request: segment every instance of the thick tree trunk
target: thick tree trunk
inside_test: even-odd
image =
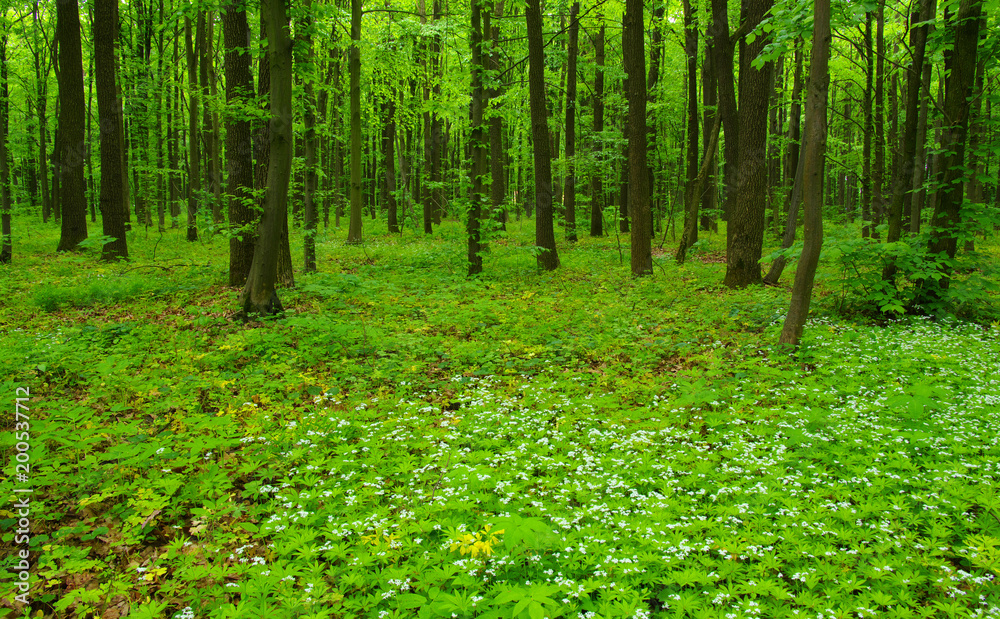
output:
[[[253,172],[253,154],[250,122],[245,113],[237,111],[227,115],[226,128],[227,173],[229,202],[228,207],[229,220],[232,234],[230,242],[229,286],[244,286],[252,264],[256,232],[254,211],[250,205],[253,194],[254,177]],[[226,93],[228,107],[238,110],[250,109],[253,99],[253,82],[251,73],[250,32],[245,9],[234,0],[228,0],[223,6],[222,17],[226,52],[225,57]]]
[[[600,27],[594,38],[596,70],[595,68],[593,107],[593,130],[595,138],[593,148],[598,165],[597,170],[591,177],[591,195],[590,236],[595,237],[603,236],[603,213],[604,201],[603,178],[603,139],[601,134],[604,130],[604,77],[605,55],[605,25],[602,19],[603,15],[599,14]]]
[[[823,237],[822,218],[824,168],[827,132],[827,93],[829,78],[829,51],[831,39],[830,22],[830,0],[815,0],[814,5],[814,26],[809,85],[807,94],[804,147],[803,152],[803,185],[805,218],[804,245],[796,271],[789,311],[785,320],[779,342],[794,347],[798,345],[809,310],[815,274],[821,251]]]
[[[727,230],[727,270],[723,284],[734,289],[761,283],[760,259],[763,245],[764,220],[767,198],[767,175],[766,156],[767,134],[767,105],[774,62],[767,62],[758,70],[750,65],[767,44],[769,36],[758,36],[753,42],[742,47],[740,58],[740,83],[738,171],[737,196],[730,210],[730,218]],[[759,24],[773,5],[773,0],[745,0],[744,24]]]
[[[240,305],[245,313],[271,314],[283,311],[275,289],[278,276],[278,261],[281,248],[282,229],[287,229],[287,199],[291,172],[292,150],[292,46],[289,34],[285,0],[265,0],[261,15],[266,17],[271,111],[270,147],[264,211],[261,219],[260,236],[255,248],[251,270],[241,296]]]
[[[566,238],[570,241],[577,241],[576,215],[575,161],[574,163],[576,133],[575,129],[577,86],[577,63],[579,22],[578,15],[580,6],[578,2],[574,2],[571,8],[570,15],[568,50],[568,62],[566,86],[566,108],[565,122],[566,140],[565,144],[566,176],[564,180],[563,203],[565,211],[565,226]]]
[[[724,168],[723,219],[729,222],[733,202],[736,196],[739,161],[739,132],[740,128],[735,88],[733,60],[734,50],[734,43],[730,38],[727,0],[711,0],[713,20],[712,27],[712,42],[710,46],[713,56],[712,60],[718,86],[717,94],[718,98],[717,113],[721,115],[725,139],[723,151]]]
[[[76,0],[62,0],[57,3],[57,40],[59,47],[59,79],[60,109],[59,126],[62,137],[59,170],[62,179],[61,204],[62,215],[60,240],[57,251],[73,251],[81,241],[87,238],[86,201],[85,193],[84,164],[86,160],[85,125],[84,115],[85,111],[79,8]],[[7,105],[6,93],[2,101]],[[5,190],[7,181],[3,181]]]
[[[626,11],[623,20],[623,64],[627,79],[628,125],[629,215],[632,222],[631,231],[630,263],[633,276],[640,276],[652,272],[650,209],[647,158],[645,67],[643,0],[626,0]]]
[[[535,201],[535,246],[540,248],[536,258],[539,268],[546,270],[554,270],[560,265],[555,243],[553,216],[551,163],[544,72],[544,54],[540,0],[528,0],[526,11],[526,20],[528,39],[529,65],[529,99],[532,133],[534,163]]]
[[[961,0],[958,11],[951,28],[954,32],[954,48],[945,58],[945,68],[948,76],[943,113],[947,123],[943,128],[940,146],[943,158],[938,183],[938,198],[930,224],[932,228],[927,250],[932,254],[945,254],[949,260],[954,258],[960,233],[966,143],[972,106],[971,97],[975,81],[982,0]],[[926,292],[923,301],[933,301],[941,298],[950,285],[951,266],[943,263],[940,267],[942,276],[939,280],[930,279],[923,282]]]
[[[360,244],[362,240],[362,173],[361,142],[360,75],[360,49],[362,6],[362,0],[351,0],[351,43],[349,59],[349,89],[351,152],[350,191],[350,221],[347,244]]]
[[[122,166],[123,136],[121,130],[121,105],[118,95],[114,43],[118,35],[118,13],[116,0],[95,0],[94,41],[96,84],[101,133],[101,181],[100,204],[104,236],[114,238],[103,246],[102,259],[108,261],[128,258],[126,231],[127,212]]]

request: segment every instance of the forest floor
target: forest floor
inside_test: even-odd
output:
[[[1,267],[0,365],[4,408],[0,521],[5,572],[0,617],[373,617],[1000,617],[1000,325],[990,313],[1000,306],[988,285],[1000,258],[1000,238],[980,241],[981,281],[968,301],[980,304],[977,323],[912,316],[878,320],[851,296],[860,286],[844,256],[858,250],[853,240],[834,243],[819,272],[813,316],[796,357],[776,347],[795,267],[787,267],[781,287],[723,288],[725,235],[711,235],[682,267],[664,249],[650,278],[629,277],[627,237],[582,238],[573,248],[560,240],[561,269],[547,274],[535,270],[532,221],[514,222],[490,244],[483,277],[466,278],[461,226],[449,223],[432,236],[371,233],[363,246],[345,246],[345,229],[319,234],[319,274],[297,275],[297,287],[278,291],[287,312],[279,319],[243,322],[235,319],[237,291],[226,287],[226,239],[185,243],[182,229],[130,233],[131,263],[102,265],[93,251],[55,256],[57,233],[35,221],[15,220],[16,229],[42,230],[15,247],[14,265]],[[20,550],[30,551],[27,596],[15,600]],[[293,231],[293,256],[299,264],[302,238]],[[853,239],[847,227],[830,231]]]

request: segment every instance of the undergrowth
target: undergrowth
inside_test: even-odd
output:
[[[612,237],[559,246],[563,267],[551,274],[535,271],[530,222],[510,222],[509,232],[491,240],[483,277],[466,279],[460,226],[448,225],[431,237],[373,235],[362,248],[343,245],[343,231],[319,235],[320,271],[279,292],[287,314],[264,322],[234,321],[236,291],[225,287],[226,242],[184,243],[181,230],[130,238],[133,263],[104,266],[91,254],[53,256],[54,234],[35,236],[3,271],[3,391],[12,403],[16,387],[30,388],[32,604],[25,608],[6,595],[0,616],[87,617],[979,617],[1000,616],[1000,496],[1000,397],[1000,326],[909,317],[873,327],[832,315],[841,302],[840,270],[832,262],[819,273],[815,316],[794,359],[774,349],[788,300],[786,288],[723,289],[725,235],[709,237],[683,268],[658,253],[654,277],[632,280]],[[14,432],[3,433],[3,496],[13,496]],[[13,547],[15,512],[0,506],[3,545]],[[4,571],[17,561],[5,552]]]

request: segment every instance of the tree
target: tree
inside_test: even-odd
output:
[[[698,88],[697,69],[698,36],[696,19],[690,0],[684,0],[685,50],[687,70],[686,149],[686,187],[684,217],[684,230],[681,240],[681,244],[676,256],[677,262],[684,262],[686,249],[697,241],[697,223],[698,213],[697,209],[701,194],[691,195],[699,172],[698,161],[698,107],[697,94]]]
[[[823,185],[825,176],[824,169],[827,134],[827,95],[829,80],[829,51],[831,38],[830,23],[830,0],[815,0],[814,5],[813,34],[809,82],[806,105],[805,132],[803,150],[803,184],[805,219],[804,238],[805,243],[797,267],[790,306],[779,340],[781,344],[797,346],[809,311],[815,274],[821,252],[823,236],[822,225]]]
[[[360,57],[361,22],[362,16],[362,0],[351,0],[351,44],[348,63],[349,75],[350,135],[351,160],[350,177],[350,220],[347,244],[360,244],[362,240],[362,191],[361,128],[360,75],[361,62]]]
[[[305,272],[316,272],[316,255],[315,238],[318,221],[318,215],[316,207],[316,193],[318,182],[317,165],[316,102],[314,95],[313,54],[311,6],[311,0],[304,0],[302,8],[302,17],[297,23],[297,35],[299,39],[297,64],[301,65],[300,73],[304,95],[304,131],[303,138],[305,154],[305,162],[303,200],[304,232],[303,247]]]
[[[0,35],[0,222],[2,238],[0,242],[0,264],[9,264],[12,259],[12,239],[10,183],[10,177],[8,147],[9,116],[7,46],[8,37],[6,20],[0,20],[0,26],[4,27]]]
[[[287,225],[287,202],[292,160],[292,46],[288,28],[289,24],[285,0],[264,0],[262,12],[266,19],[270,84],[270,148],[264,210],[261,221],[259,238],[255,248],[251,270],[241,296],[240,305],[245,313],[274,314],[283,310],[275,289],[278,276],[278,262],[283,227]]]
[[[580,6],[578,2],[574,2],[571,8],[568,38],[568,62],[566,86],[565,130],[566,132],[565,155],[568,167],[566,176],[564,180],[563,203],[565,211],[565,228],[567,240],[572,241],[577,241],[576,216],[575,163],[574,164],[576,134],[575,127],[577,87],[577,66],[579,22],[578,15]]]
[[[61,149],[58,172],[61,176],[61,206],[62,216],[61,235],[57,251],[74,250],[87,236],[86,205],[84,171],[86,144],[84,140],[85,120],[85,110],[79,8],[76,0],[57,0],[57,27],[56,34],[59,50],[59,124]]]
[[[545,99],[544,58],[540,0],[528,0],[526,11],[526,18],[528,41],[529,73],[529,100],[531,121],[535,180],[535,242],[538,249],[537,260],[538,266],[545,270],[554,270],[560,265],[555,243],[552,206],[552,181],[548,121],[548,112]]]
[[[593,238],[603,236],[603,219],[604,193],[602,180],[603,176],[602,166],[603,162],[603,140],[601,134],[604,130],[604,95],[605,35],[605,26],[602,15],[598,14],[597,19],[601,22],[598,31],[594,38],[595,58],[596,65],[593,91],[593,123],[594,143],[593,148],[599,168],[591,177],[591,203],[590,234]]]
[[[622,44],[624,69],[627,76],[629,190],[628,197],[629,215],[632,223],[631,232],[630,264],[632,275],[639,276],[652,272],[651,235],[648,172],[646,163],[647,148],[644,33],[643,22],[643,0],[626,0],[626,10],[623,22],[623,40]]]
[[[953,33],[953,47],[945,57],[945,67],[947,74],[947,86],[943,110],[947,125],[943,127],[940,147],[944,158],[937,181],[939,187],[937,203],[930,223],[931,231],[928,247],[929,254],[947,258],[939,263],[940,279],[925,280],[922,285],[925,291],[922,301],[930,303],[941,298],[950,285],[951,262],[955,257],[958,239],[961,234],[961,208],[963,200],[963,183],[966,173],[964,166],[966,143],[972,106],[971,97],[976,74],[982,0],[962,0],[950,26]]]
[[[226,51],[225,56],[226,92],[228,109],[226,135],[227,173],[229,201],[228,212],[232,235],[230,241],[229,286],[243,286],[252,265],[255,233],[252,227],[255,219],[252,207],[253,189],[253,156],[250,119],[248,115],[253,97],[253,82],[251,74],[250,32],[245,9],[237,0],[228,0],[223,6],[222,18]]]
[[[128,259],[126,224],[128,217],[126,204],[122,153],[124,146],[121,116],[122,112],[116,80],[116,62],[114,50],[114,43],[118,36],[118,13],[116,0],[94,0],[94,43],[96,84],[99,114],[101,170],[100,208],[102,217],[104,236],[112,239],[103,246],[102,260]]]
[[[741,46],[740,61],[738,124],[738,174],[735,199],[729,209],[730,213],[727,230],[727,267],[724,284],[734,289],[761,283],[761,271],[759,263],[762,254],[765,212],[767,199],[767,116],[773,61],[768,61],[758,68],[752,65],[767,43],[768,37],[762,34],[749,43]],[[746,0],[743,6],[745,13],[742,28],[755,28],[763,19],[773,4],[773,0]],[[733,165],[727,159],[727,166]]]
[[[470,138],[472,153],[471,175],[472,185],[467,227],[468,245],[468,275],[480,274],[483,269],[481,234],[482,205],[485,201],[484,177],[487,173],[486,164],[487,147],[485,141],[483,115],[484,99],[483,76],[483,32],[481,20],[481,3],[487,0],[472,0],[471,15],[471,35],[470,39],[471,51],[471,134]]]
[[[198,127],[198,111],[199,95],[196,48],[192,38],[192,25],[190,17],[185,17],[185,47],[187,63],[189,88],[188,97],[188,115],[189,121],[188,140],[189,144],[188,167],[187,204],[187,241],[198,241],[197,215],[198,211],[198,186],[201,181],[201,164],[200,143]],[[204,18],[200,10],[197,17],[195,40],[203,41]]]

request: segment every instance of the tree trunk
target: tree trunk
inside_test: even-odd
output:
[[[5,20],[1,26],[3,30],[0,34],[0,236],[0,264],[9,264],[12,260],[12,238],[9,159],[7,142],[9,129],[9,97],[7,53],[8,26]]]
[[[927,250],[932,254],[946,254],[949,261],[955,257],[961,224],[962,184],[965,175],[964,162],[971,107],[971,96],[975,80],[982,0],[961,0],[958,11],[951,28],[954,32],[954,49],[945,56],[945,68],[948,76],[943,113],[947,123],[943,128],[941,143],[943,158],[938,184],[938,197],[931,221],[931,234]],[[922,282],[927,291],[923,301],[938,300],[949,287],[951,268],[948,264],[941,264],[940,269],[942,276],[939,280],[930,279]]]
[[[101,181],[100,204],[104,236],[114,238],[103,246],[102,259],[108,261],[128,258],[126,234],[127,207],[125,201],[122,165],[123,136],[121,130],[121,104],[118,97],[114,43],[118,36],[118,13],[116,0],[94,0],[94,44],[96,84],[101,133]]]
[[[574,2],[571,8],[568,38],[568,63],[566,85],[565,142],[566,175],[564,180],[563,201],[565,212],[565,230],[567,240],[573,242],[577,241],[576,216],[575,161],[574,163],[576,134],[575,127],[577,87],[577,63],[579,22],[578,15],[580,6],[578,2]]]
[[[926,193],[924,188],[925,170],[927,163],[927,155],[926,141],[927,133],[929,92],[932,69],[932,63],[925,61],[920,84],[920,109],[915,140],[915,158],[911,189],[908,201],[910,233],[914,235],[920,232],[922,206]],[[936,12],[936,0],[930,0],[930,8],[927,14],[933,16]],[[928,39],[934,27],[929,24],[927,35]]]
[[[910,36],[910,48],[913,54],[912,59],[907,71],[907,83],[905,109],[905,116],[900,164],[895,171],[892,199],[888,215],[887,243],[894,243],[900,239],[902,230],[902,221],[905,199],[910,190],[914,172],[914,162],[916,158],[920,84],[923,70],[927,33],[926,21],[930,19],[929,11],[933,0],[922,0],[918,11],[914,12],[911,17]],[[890,281],[893,277],[897,268],[894,263],[889,263],[883,270],[883,278]]]
[[[260,236],[255,248],[251,270],[241,296],[240,305],[245,313],[271,314],[281,312],[282,307],[275,290],[278,273],[278,262],[283,228],[287,229],[287,199],[291,172],[292,150],[292,46],[289,34],[285,0],[264,0],[262,14],[266,19],[268,48],[267,57],[269,69],[271,121],[269,158],[264,211],[261,219]]]
[[[687,248],[697,242],[698,232],[697,220],[701,191],[692,194],[699,174],[698,157],[699,142],[698,127],[698,100],[697,96],[698,86],[697,71],[698,49],[698,33],[695,9],[689,0],[683,0],[685,36],[685,49],[687,72],[686,151],[686,185],[684,217],[684,231],[677,257],[677,262],[683,262]]]
[[[629,189],[628,197],[629,215],[632,222],[631,231],[630,263],[633,276],[640,276],[652,272],[650,209],[647,162],[645,67],[643,1],[639,0],[626,0],[625,15],[623,19],[623,40],[622,45],[623,65],[627,78],[626,94],[628,105],[628,147]]]
[[[470,138],[472,153],[471,177],[472,184],[467,226],[468,244],[468,275],[475,275],[481,273],[483,269],[481,230],[482,206],[486,201],[484,182],[484,178],[487,173],[486,158],[487,149],[483,121],[484,94],[483,81],[483,31],[481,21],[481,3],[488,0],[471,0],[471,13],[471,134]]]
[[[734,50],[734,43],[730,38],[728,19],[728,0],[711,0],[713,20],[712,27],[712,42],[710,46],[713,56],[712,60],[718,86],[717,94],[718,98],[717,113],[721,115],[725,139],[723,152],[724,168],[723,218],[728,222],[737,191],[737,178],[739,163],[739,132],[740,128],[735,89],[733,60]]]
[[[313,84],[314,75],[310,73],[313,62],[311,0],[305,0],[302,4],[302,16],[297,24],[298,51],[300,55],[302,85],[304,97],[304,110],[303,114],[304,128],[303,138],[305,155],[303,198],[303,237],[304,272],[308,273],[317,271],[315,242],[318,220],[318,212],[316,206],[316,195],[318,182],[317,163],[316,106]]]
[[[885,134],[885,103],[884,99],[885,81],[884,58],[885,54],[884,35],[884,0],[879,0],[876,15],[877,19],[876,30],[876,61],[874,127],[875,133],[875,144],[874,167],[872,176],[874,201],[872,207],[872,238],[878,240],[880,234],[877,229],[881,225],[884,210],[886,141]]]
[[[592,175],[591,182],[591,200],[590,233],[592,237],[603,237],[603,211],[604,201],[603,178],[603,139],[601,134],[604,130],[604,77],[605,55],[605,26],[602,13],[597,15],[601,25],[594,39],[596,69],[595,70],[593,104],[593,130],[595,138],[593,147],[595,158],[598,163],[597,172]]]
[[[504,155],[502,141],[502,118],[495,103],[501,94],[501,89],[493,84],[487,91],[487,97],[494,109],[489,122],[489,143],[491,186],[491,203],[493,214],[502,230],[506,230],[507,213],[504,208],[506,193],[506,187],[504,169]],[[490,38],[489,69],[495,76],[499,74],[501,68],[499,50],[499,26],[491,26],[491,12],[487,10],[483,15],[484,23],[484,35]],[[497,0],[494,4],[494,10],[496,18],[502,17],[503,11],[503,0]]]
[[[362,0],[351,0],[351,42],[349,61],[349,88],[351,152],[350,191],[350,221],[347,244],[360,244],[362,240],[362,177],[361,140],[360,77],[360,49],[362,6]]]
[[[235,287],[244,285],[252,263],[256,232],[254,212],[250,205],[252,200],[254,180],[253,171],[253,155],[250,120],[241,110],[250,109],[253,101],[253,82],[251,73],[250,32],[245,8],[234,0],[227,0],[223,6],[222,17],[226,52],[225,57],[226,95],[228,107],[238,110],[227,115],[226,131],[227,173],[229,201],[228,212],[232,235],[230,241],[229,285]]]
[[[814,5],[814,26],[809,85],[806,106],[806,121],[803,154],[803,185],[805,218],[804,247],[797,267],[790,306],[778,343],[797,347],[801,337],[804,324],[808,316],[815,274],[822,247],[822,218],[824,167],[827,133],[827,93],[829,78],[829,51],[831,39],[830,22],[830,0],[815,0]]]
[[[86,160],[85,123],[84,115],[85,111],[79,8],[76,0],[63,0],[57,3],[57,40],[59,47],[59,81],[60,109],[59,126],[62,137],[59,161],[59,172],[62,178],[61,207],[63,215],[61,223],[61,235],[57,251],[68,251],[76,249],[79,242],[87,238],[87,231],[84,165]],[[7,123],[5,110],[3,123]],[[8,103],[4,94],[4,106]],[[5,192],[7,181],[3,181]]]
[[[542,24],[540,0],[528,0],[526,11],[526,20],[528,39],[529,65],[529,100],[533,143],[535,195],[535,245],[539,248],[536,258],[539,268],[546,270],[554,270],[560,265],[555,243],[553,216],[551,163],[544,72],[544,58]]]
[[[727,270],[723,284],[734,289],[761,283],[761,271],[759,263],[762,252],[767,190],[766,146],[767,142],[767,105],[774,62],[767,62],[758,70],[750,65],[767,44],[769,36],[758,36],[753,42],[742,47],[740,57],[740,103],[738,111],[739,136],[737,197],[730,210],[730,218],[727,230]],[[744,24],[759,24],[773,5],[773,0],[746,0]]]
[[[202,109],[203,113],[202,136],[206,163],[205,172],[205,187],[209,193],[213,223],[218,225],[222,222],[221,197],[221,184],[219,165],[217,120],[211,109],[210,103],[214,87],[214,60],[212,47],[214,35],[213,28],[214,18],[213,13],[203,11],[199,18],[205,20],[205,27],[199,30],[198,50]]]
[[[873,238],[873,219],[872,156],[873,119],[872,96],[875,67],[872,40],[872,12],[867,12],[864,39],[864,49],[866,65],[866,86],[863,97],[864,128],[863,149],[863,170],[861,196],[862,238]]]
[[[194,241],[198,239],[197,218],[201,178],[200,135],[198,129],[198,114],[199,92],[197,70],[197,58],[194,40],[200,40],[204,37],[201,33],[204,27],[203,15],[199,13],[197,20],[196,33],[193,41],[191,18],[185,18],[185,44],[188,73],[188,110],[189,114],[188,149],[187,225],[187,241]]]
[[[680,244],[674,259],[679,265],[686,260],[686,252],[694,243],[697,239],[698,213],[698,206],[708,181],[710,168],[714,165],[715,155],[721,123],[721,118],[717,116],[714,127],[706,145],[702,166],[696,177],[688,184],[685,199],[685,222]]]
[[[702,96],[704,108],[702,125],[703,133],[703,141],[707,143],[710,139],[710,127],[714,126],[719,115],[716,109],[718,87],[714,67],[712,46],[714,43],[712,37],[706,37],[706,47],[702,70]],[[701,211],[701,229],[705,231],[717,231],[716,213],[718,192],[716,180],[717,162],[717,157],[714,150],[708,165],[708,173],[706,179],[706,185],[707,189],[702,196]]]

